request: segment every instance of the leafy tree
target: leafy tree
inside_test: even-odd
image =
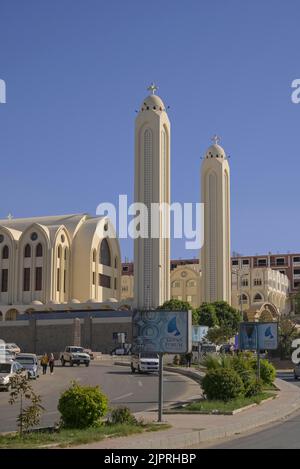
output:
[[[292,342],[295,338],[299,337],[299,333],[297,328],[297,324],[291,316],[281,316],[279,322],[279,347],[280,357],[282,360],[286,358],[290,358],[292,352],[291,348]]]
[[[197,311],[198,313],[198,321],[199,325],[207,326],[210,327],[214,327],[218,325],[219,325],[219,323],[217,317],[215,308],[213,304],[203,302]]]
[[[220,327],[218,326],[209,329],[206,336],[209,342],[211,342],[217,345],[220,345],[227,342],[231,338],[235,335],[235,331],[231,328],[226,325],[221,325]]]
[[[295,312],[296,314],[300,314],[300,288],[296,294],[295,293],[294,300],[294,306]]]
[[[39,424],[41,415],[45,409],[41,404],[41,396],[36,394],[33,390],[31,385],[25,375],[19,373],[11,378],[11,389],[9,400],[9,404],[13,405],[19,402],[20,407],[20,411],[17,417],[17,422],[19,429],[20,434],[22,435],[23,431],[27,431],[31,428]],[[31,403],[26,407],[24,407],[24,403],[25,399]]]
[[[218,321],[219,325],[225,327],[226,329],[229,328],[233,331],[233,335],[238,332],[239,326],[240,320],[241,322],[240,314],[237,310],[224,301],[218,301],[213,303]]]
[[[176,299],[171,299],[171,300],[164,302],[163,305],[160,306],[156,309],[160,310],[179,311],[186,311],[191,310],[193,309],[189,302]]]
[[[179,311],[187,311],[191,310],[192,312],[192,323],[196,325],[196,324],[200,323],[198,321],[199,316],[197,310],[193,309],[189,302],[176,299],[172,299],[168,301],[167,301],[162,305],[157,308],[158,310]]]

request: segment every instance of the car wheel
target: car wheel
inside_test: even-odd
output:
[[[139,364],[138,367],[138,373],[141,373],[141,370]]]
[[[131,365],[131,372],[134,373],[135,373],[136,369]]]
[[[87,368],[89,366],[89,362],[86,362],[85,365]]]
[[[294,371],[294,379],[297,380],[298,380],[298,377],[296,373]]]
[[[77,364],[78,367],[80,364],[79,362],[75,364]]]
[[[62,357],[61,361],[61,365],[64,366],[65,366],[65,361]]]
[[[70,365],[72,368],[74,364],[73,361],[70,361]]]

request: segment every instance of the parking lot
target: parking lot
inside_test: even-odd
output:
[[[57,410],[57,405],[60,394],[69,386],[73,379],[84,385],[99,385],[108,396],[111,406],[125,405],[129,407],[135,412],[156,408],[158,391],[158,374],[132,374],[129,367],[114,365],[112,358],[105,361],[92,361],[90,366],[71,367],[67,365],[63,367],[57,363],[52,376],[47,369],[47,375],[42,375],[35,381],[31,382],[36,392],[42,396],[42,405],[46,408],[40,425],[45,426],[52,425],[59,420],[59,414]],[[165,404],[169,404],[178,400],[184,395],[196,396],[198,392],[199,386],[188,378],[171,373],[164,373],[164,388]],[[8,405],[9,393],[2,391],[0,395],[0,431],[11,431],[16,429],[16,417],[18,413],[18,406],[12,406]]]

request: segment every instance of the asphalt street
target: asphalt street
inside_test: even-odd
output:
[[[300,412],[294,414],[289,418],[278,424],[263,428],[261,428],[254,433],[248,434],[240,438],[238,437],[228,440],[219,441],[218,444],[214,443],[210,445],[206,444],[200,446],[201,448],[220,449],[300,449]],[[295,381],[292,373],[288,372],[277,373],[277,377],[300,387],[300,379]]]
[[[132,374],[129,367],[117,366],[110,364],[103,364],[95,361],[88,367],[83,366],[65,367],[57,366],[53,375],[50,375],[49,370],[45,376],[41,375],[36,381],[31,381],[35,390],[42,398],[42,404],[46,409],[41,422],[42,426],[52,425],[59,420],[59,414],[57,410],[57,405],[60,394],[69,386],[72,380],[77,380],[80,384],[99,385],[104,392],[108,395],[111,407],[125,405],[135,412],[149,410],[157,408],[158,384],[158,374]],[[166,372],[164,376],[164,401],[165,405],[175,402],[185,395],[195,396],[199,391],[199,385],[186,377]],[[16,418],[19,409],[17,405],[12,406],[8,404],[9,392],[1,391],[0,396],[0,432],[16,430]]]

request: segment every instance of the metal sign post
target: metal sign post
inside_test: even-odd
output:
[[[261,381],[260,380],[260,352],[259,335],[259,330],[258,326],[256,326],[257,348],[257,382]]]
[[[158,397],[158,422],[162,422],[163,412],[163,353],[159,353],[159,378]]]

